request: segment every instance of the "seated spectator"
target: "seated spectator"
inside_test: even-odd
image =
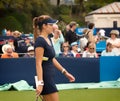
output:
[[[30,58],[35,56],[34,53],[34,48],[35,47],[31,46],[30,47],[29,46],[27,50],[28,52],[22,57],[26,58]]]
[[[54,50],[55,50],[56,56],[57,58],[59,55],[60,52],[61,54],[61,45],[64,41],[64,38],[62,34],[61,30],[55,30],[54,33],[53,37],[51,38]]]
[[[27,53],[27,50],[29,46],[33,46],[33,42],[32,44],[29,38],[25,38],[24,41],[24,42],[19,43],[19,52],[22,53]]]
[[[94,58],[98,58],[98,53],[97,55],[96,50],[95,43],[90,42],[88,45],[88,48],[83,52],[82,57]]]
[[[33,44],[30,39],[31,38],[25,38],[25,43],[27,47],[28,45],[28,47],[33,45]]]
[[[71,52],[74,56],[75,57],[80,57],[80,53],[78,51],[78,43],[77,42],[73,42],[72,44],[71,42]]]
[[[62,51],[59,55],[59,57],[73,57],[75,56],[71,53],[69,44],[67,43],[69,42],[65,42],[62,44],[62,48],[63,52]]]
[[[14,52],[12,47],[10,46],[12,45],[6,44],[2,46],[3,55],[2,53],[1,58],[18,58],[19,57],[18,53]]]
[[[108,42],[112,44],[113,49],[112,50],[118,54],[116,55],[120,55],[120,39],[118,38],[119,34],[119,31],[117,30],[112,30],[110,33],[110,38],[106,40],[107,44]]]
[[[9,46],[10,44],[14,51],[15,51],[14,40],[10,39],[8,41]]]
[[[105,40],[105,30],[104,29],[100,29],[95,36],[96,43],[97,42],[98,42],[102,40]]]
[[[111,43],[107,43],[106,48],[106,50],[103,50],[101,54],[101,56],[116,56],[117,54],[111,49],[113,48]]]
[[[22,33],[16,30],[17,31],[12,32],[12,33],[15,38],[19,38],[22,34]]]
[[[24,41],[21,36],[22,34],[22,33],[16,30],[16,31],[13,32],[14,41],[15,51],[19,53],[21,53],[20,50],[19,46],[21,42],[25,42]]]
[[[6,36],[12,36],[12,32],[9,28],[6,33]]]

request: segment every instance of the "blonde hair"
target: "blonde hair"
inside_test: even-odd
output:
[[[90,42],[88,46],[88,48],[94,47],[94,53],[96,51],[96,47],[95,43],[91,42]]]
[[[87,29],[86,27],[83,31],[83,35],[84,33],[86,36],[89,31],[88,27]]]
[[[52,17],[48,16],[49,15],[42,15],[34,18],[33,19],[33,30],[34,36],[34,40],[36,40],[36,38],[41,34],[39,33],[43,30],[42,29],[43,24],[38,24],[41,22]]]

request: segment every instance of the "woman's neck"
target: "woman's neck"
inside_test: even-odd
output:
[[[40,35],[41,36],[45,38],[48,38],[48,34],[44,31],[42,31]]]
[[[49,45],[52,46],[50,41],[48,37],[48,34],[46,32],[42,31],[40,35],[40,36],[44,38]]]

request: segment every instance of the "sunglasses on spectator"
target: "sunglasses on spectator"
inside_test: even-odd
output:
[[[63,48],[70,47],[68,46],[63,46]]]
[[[75,47],[78,47],[78,45],[75,45]]]
[[[95,49],[93,48],[88,48],[91,49]]]

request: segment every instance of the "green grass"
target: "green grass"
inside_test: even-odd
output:
[[[63,90],[59,91],[59,93],[60,101],[120,101],[120,89],[116,88],[118,89],[84,89],[68,90]],[[35,101],[35,92],[33,91],[4,91],[0,92],[0,101]]]

